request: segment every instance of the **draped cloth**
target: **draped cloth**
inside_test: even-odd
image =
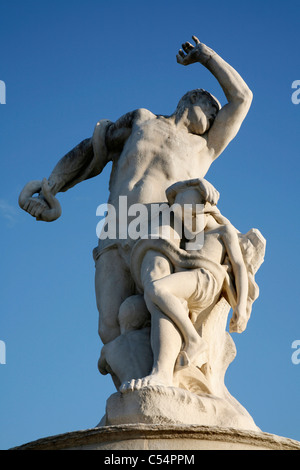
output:
[[[135,243],[131,253],[131,272],[137,288],[139,292],[143,293],[143,288],[141,278],[141,268],[144,257],[148,250],[153,250],[167,257],[173,266],[175,271],[179,270],[205,269],[211,272],[216,276],[217,272],[225,272],[222,294],[233,309],[236,305],[237,301],[237,296],[236,287],[233,270],[227,255],[222,266],[202,256],[199,252],[189,253],[178,247],[174,242],[162,238],[158,239],[141,239]],[[238,233],[240,245],[248,276],[248,287],[247,314],[250,318],[253,303],[257,298],[259,294],[259,289],[255,279],[255,275],[264,259],[266,242],[264,238],[257,229],[252,229],[246,234]]]

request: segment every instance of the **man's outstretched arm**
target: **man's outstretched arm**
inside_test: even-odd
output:
[[[194,36],[195,46],[187,42],[183,45],[184,53],[181,49],[177,56],[177,62],[183,65],[187,65],[198,62],[205,66],[216,78],[223,90],[228,102],[218,113],[211,128],[208,133],[208,146],[212,151],[213,159],[217,158],[234,138],[238,132],[242,123],[246,116],[251,105],[253,94],[238,72],[220,57],[217,53],[207,46],[203,44]]]
[[[59,206],[58,201],[54,197],[57,193],[66,191],[80,182],[98,175],[109,161],[109,153],[105,144],[105,137],[108,126],[111,124],[110,121],[100,121],[96,127],[93,137],[84,140],[64,156],[55,167],[50,176],[46,184],[38,181],[28,183],[21,193],[19,200],[20,207],[38,220],[49,221],[56,220],[60,215],[59,211],[49,211],[55,203]],[[51,196],[50,200],[43,192],[43,188],[47,186],[47,194]],[[32,196],[38,192],[38,198]],[[48,202],[52,199],[52,204]]]
[[[96,176],[100,174],[107,163],[112,160],[114,154],[119,154],[131,133],[133,123],[138,111],[132,111],[122,116],[115,122],[105,120],[99,121],[94,132],[93,137],[85,140],[63,157],[54,169],[49,178],[49,185],[54,196],[57,192],[66,191],[79,182]]]
[[[63,192],[69,189],[79,182],[96,176],[100,174],[107,163],[112,160],[115,154],[119,155],[122,150],[125,143],[131,133],[134,120],[138,114],[138,110],[127,113],[114,122],[106,120],[99,121],[92,137],[83,141],[66,155],[62,158],[53,171],[49,178],[49,185],[54,196],[58,192]]]
[[[120,153],[124,144],[131,132],[133,123],[138,111],[133,111],[123,116],[113,124],[111,121],[105,120],[99,121],[92,137],[84,140],[64,156],[55,167],[47,181],[40,182],[36,181],[27,184],[21,194],[19,200],[20,207],[38,220],[49,221],[55,221],[61,214],[60,206],[54,196],[59,192],[64,192],[81,182],[99,175],[108,162],[112,160],[115,155]],[[32,197],[34,193],[39,193],[38,197]],[[43,193],[47,191],[47,195]]]
[[[94,156],[92,137],[84,140],[64,156],[57,164],[53,170],[48,180],[49,185],[51,192],[54,196],[59,192],[63,192],[75,185],[75,181],[84,173],[92,161]],[[96,171],[94,176],[97,175]]]

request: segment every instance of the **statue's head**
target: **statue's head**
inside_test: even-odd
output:
[[[180,100],[177,106],[175,113],[177,122],[183,117],[186,119],[188,128],[189,128],[190,132],[201,135],[208,131],[215,119],[217,114],[221,108],[219,101],[210,93],[202,89],[195,89],[185,94]]]
[[[200,179],[193,179],[191,180],[180,181],[170,186],[166,191],[166,195],[170,206],[173,206],[174,211],[176,209],[175,205],[180,206],[183,212],[190,211],[193,217],[194,216],[202,214],[205,218],[205,222],[206,222],[211,213],[215,211],[216,205],[219,199],[220,195],[216,189],[211,184],[206,181],[204,186],[203,182],[206,180]],[[209,198],[212,202],[212,203],[208,201]],[[214,196],[212,199],[212,192]],[[209,189],[210,195],[208,192]]]

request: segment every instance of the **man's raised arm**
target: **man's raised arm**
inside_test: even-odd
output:
[[[188,65],[192,63],[199,62],[207,68],[217,79],[223,90],[228,102],[218,113],[211,128],[208,133],[208,146],[213,152],[213,159],[217,158],[223,151],[239,131],[240,127],[248,112],[251,105],[253,94],[236,70],[221,58],[217,53],[207,46],[203,44],[193,35],[196,45],[194,46],[188,42],[182,45],[184,52],[180,50],[177,56],[177,62],[183,65]]]

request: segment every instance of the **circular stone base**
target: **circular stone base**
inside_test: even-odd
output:
[[[68,433],[42,439],[14,448],[13,450],[120,450],[203,450],[300,450],[300,442],[266,433],[250,431],[241,431],[235,429],[192,425],[188,426],[134,424],[126,425],[105,426],[88,430]]]

